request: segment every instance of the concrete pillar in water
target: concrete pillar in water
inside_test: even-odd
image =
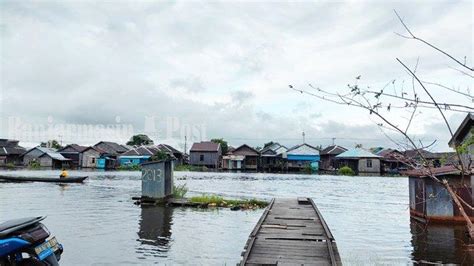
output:
[[[159,200],[163,200],[168,198],[172,196],[173,192],[173,166],[172,160],[163,160],[161,161],[148,162],[141,164],[142,170],[142,198],[150,198]]]

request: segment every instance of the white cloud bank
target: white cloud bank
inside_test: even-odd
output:
[[[98,3],[86,1],[2,1],[1,6],[1,50],[0,137],[9,137],[8,118],[18,117],[30,123],[45,124],[50,116],[58,123],[73,124],[111,124],[120,115],[121,122],[133,125],[136,132],[144,130],[145,117],[156,116],[159,130],[156,141],[161,142],[166,136],[167,117],[178,118],[181,124],[204,125],[207,138],[222,137],[229,140],[232,145],[246,143],[257,146],[276,139],[289,146],[302,141],[301,132],[305,131],[308,143],[327,145],[334,136],[337,143],[349,146],[359,143],[369,146],[390,144],[375,126],[376,120],[366,112],[336,105],[302,95],[289,89],[288,84],[306,88],[308,83],[333,91],[342,90],[358,75],[362,75],[364,83],[376,88],[395,78],[400,90],[404,80],[406,89],[411,79],[394,59],[399,56],[412,67],[420,56],[419,72],[422,78],[465,89],[473,83],[451,68],[449,60],[418,42],[404,39],[393,33],[403,31],[392,10],[397,10],[416,33],[460,58],[466,57],[472,66],[473,42],[473,23],[472,2],[380,2],[376,1],[325,3],[300,2],[296,3],[158,2],[139,1]],[[438,139],[440,144],[435,149],[446,149],[449,137],[435,112],[426,109],[418,118],[412,131],[427,140]],[[433,88],[436,99],[472,104],[464,98]],[[456,127],[463,115],[447,114]],[[184,137],[177,135],[170,141],[182,147]],[[87,139],[81,144],[91,144],[100,139]],[[394,113],[394,120],[403,123],[399,113]],[[64,139],[65,142],[78,142],[73,139]]]

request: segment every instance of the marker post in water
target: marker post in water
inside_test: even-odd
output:
[[[147,199],[159,201],[165,201],[172,196],[173,192],[173,164],[172,160],[163,160],[157,161],[149,162],[141,164],[142,172],[142,199]]]

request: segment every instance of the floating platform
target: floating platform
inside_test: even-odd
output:
[[[198,203],[192,202],[188,199],[184,198],[180,199],[175,199],[170,197],[162,199],[157,199],[146,197],[132,197],[132,200],[134,200],[136,205],[141,205],[145,206],[152,205],[162,205],[174,207],[190,207],[203,208],[207,208],[209,204],[205,203]]]
[[[273,199],[270,204],[265,210],[260,219],[251,233],[242,253],[242,259],[239,265],[282,265],[287,264],[296,265],[342,265],[341,261],[335,240],[321,214],[317,208],[313,200],[309,198],[296,198],[294,199]]]

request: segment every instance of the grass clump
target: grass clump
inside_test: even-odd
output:
[[[344,166],[342,167],[338,170],[338,174],[341,175],[347,176],[351,176],[355,175],[354,169],[353,171],[350,167],[346,166]]]
[[[183,185],[173,185],[173,198],[184,198],[187,192],[188,192],[188,188],[187,188],[186,184],[181,184]]]
[[[191,197],[190,200],[191,202],[196,203],[206,204],[210,207],[226,207],[244,209],[252,209],[263,208],[267,206],[268,202],[255,199],[244,200],[230,199],[224,199],[223,197],[216,195],[211,195],[203,194],[205,195]]]
[[[121,165],[117,167],[117,170],[126,171],[137,171],[141,170],[141,169],[140,165],[134,165],[131,164],[127,165]]]
[[[176,171],[182,171],[199,172],[205,172],[209,170],[206,166],[202,166],[186,165],[176,165],[174,169]]]
[[[201,171],[202,168],[200,167],[195,166],[191,165],[187,165],[181,164],[183,165],[176,165],[174,169],[176,171]]]
[[[8,163],[5,165],[7,169],[14,169],[15,167],[16,166],[12,163]]]

